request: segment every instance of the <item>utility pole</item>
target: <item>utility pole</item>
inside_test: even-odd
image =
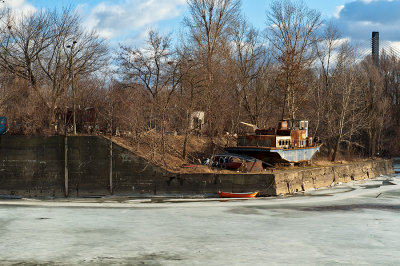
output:
[[[73,130],[75,136],[77,134],[76,129],[76,96],[74,80],[74,61],[73,63],[74,54],[73,52],[75,44],[77,43],[77,41],[73,41],[72,45],[66,45],[68,46],[66,47],[71,49],[70,59],[71,69],[71,87],[73,95]]]

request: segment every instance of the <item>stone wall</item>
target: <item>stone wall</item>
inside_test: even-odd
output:
[[[329,167],[304,169],[298,168],[284,172],[277,172],[273,174],[244,174],[240,173],[224,174],[183,174],[171,173],[149,162],[126,149],[102,137],[94,136],[57,136],[45,137],[37,136],[33,137],[25,136],[0,136],[0,195],[16,195],[28,197],[72,197],[114,195],[146,196],[151,195],[202,195],[206,194],[215,195],[219,190],[230,192],[260,191],[262,195],[275,195],[291,193],[308,189],[329,186],[333,183],[344,182],[368,178],[373,178],[380,175],[393,173],[392,161],[388,160],[381,160]]]
[[[285,171],[276,173],[275,176],[275,192],[277,195],[282,194],[288,194],[315,188],[328,187],[334,184],[350,182],[350,181],[368,179],[377,177],[381,175],[394,173],[392,162],[391,160],[372,160],[370,161],[360,162],[349,164],[331,166],[315,168],[310,168],[302,170]]]

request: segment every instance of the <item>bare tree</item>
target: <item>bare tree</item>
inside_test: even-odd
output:
[[[388,122],[385,118],[388,116],[390,108],[390,99],[386,93],[385,95],[383,80],[383,76],[376,65],[373,62],[371,56],[361,63],[361,70],[364,75],[363,84],[364,91],[363,92],[365,107],[365,111],[367,118],[365,121],[365,129],[368,135],[368,154],[375,157],[377,153],[381,151],[381,147],[379,147],[380,140],[386,123]]]
[[[378,152],[383,152],[387,155],[396,155],[400,150],[400,144],[392,140],[394,140],[400,131],[400,62],[393,50],[387,51],[383,50],[380,57],[379,71],[381,74],[383,86],[383,93],[378,89],[377,101],[386,99],[388,108],[387,112],[381,112],[382,116],[379,118],[384,125],[378,137]]]
[[[240,13],[240,0],[188,0],[189,16],[185,17],[184,23],[188,30],[187,41],[186,45],[193,51],[191,53],[195,56],[194,60],[201,66],[204,77],[205,86],[204,87],[204,102],[207,119],[207,126],[209,134],[212,135],[217,121],[212,117],[220,113],[212,110],[216,105],[214,99],[218,99],[218,91],[223,85],[218,83],[216,79],[217,73],[221,74],[223,67],[216,67],[225,61],[223,57],[227,55],[227,50],[229,50],[227,43],[232,35],[232,30],[235,25]]]
[[[82,28],[79,16],[70,9],[63,9],[61,13],[56,10],[49,11],[48,15],[50,22],[49,26],[52,33],[52,42],[38,56],[38,64],[45,78],[42,83],[42,89],[45,84],[48,94],[47,101],[50,110],[53,110],[61,104],[61,100],[65,100],[66,94],[72,83],[72,74],[77,78],[84,75],[88,77],[103,68],[107,63],[107,59],[108,49],[103,40],[94,32],[87,32]],[[74,42],[77,44],[74,50],[70,50],[66,47]],[[53,116],[54,112],[51,111],[49,121],[53,123]],[[73,63],[73,74],[71,63]]]
[[[52,130],[54,124],[55,108],[61,104],[61,99],[66,100],[66,94],[71,83],[71,76],[70,65],[72,61],[67,56],[74,57],[74,74],[89,76],[103,67],[106,61],[107,47],[102,40],[93,32],[88,33],[82,28],[79,16],[70,9],[65,9],[61,12],[44,10],[25,15],[17,20],[11,12],[2,21],[2,26],[0,48],[0,66],[15,78],[26,80],[32,90],[28,93],[33,93],[41,101],[36,103],[41,105],[40,109],[45,109],[43,120],[44,128]],[[65,46],[73,40],[78,43],[73,55],[68,53]]]
[[[183,118],[183,123],[184,139],[182,151],[182,158],[185,159],[187,158],[187,146],[190,132],[192,133],[190,126],[191,122],[191,115],[198,105],[198,100],[196,100],[200,95],[200,90],[204,87],[204,82],[203,75],[201,75],[201,69],[192,58],[191,52],[184,48],[182,50],[178,50],[179,57],[179,61],[181,65],[181,83],[180,81],[181,94],[178,96],[180,100],[179,102],[181,107],[181,115]]]
[[[0,65],[15,75],[28,81],[31,87],[35,90],[37,94],[43,101],[44,106],[48,107],[45,98],[38,85],[38,81],[41,77],[40,71],[37,67],[39,56],[45,49],[51,45],[51,41],[54,36],[50,28],[50,21],[49,14],[44,11],[40,11],[35,13],[22,16],[18,21],[10,11],[3,21],[0,46]]]
[[[304,2],[293,2],[288,0],[282,1],[273,1],[271,5],[271,10],[267,15],[268,32],[267,37],[272,47],[272,52],[275,59],[279,62],[282,73],[281,79],[284,92],[284,108],[282,116],[284,116],[287,108],[287,113],[291,118],[295,118],[296,112],[300,105],[302,93],[305,89],[301,78],[302,72],[314,62],[315,58],[315,52],[313,48],[318,39],[317,30],[321,24],[320,13],[305,6]]]
[[[327,144],[330,149],[332,162],[336,160],[341,144],[346,142],[348,146],[351,145],[351,138],[355,135],[360,133],[363,127],[366,116],[365,108],[362,102],[362,76],[359,68],[356,62],[356,49],[346,42],[340,48],[334,72],[328,87],[323,96],[328,100],[325,103],[324,118],[325,136],[328,143]]]
[[[133,48],[126,46],[120,46],[120,51],[118,58],[121,72],[125,81],[141,84],[148,90],[154,100],[158,97],[159,93],[166,85],[163,79],[162,75],[167,67],[168,63],[170,61],[171,53],[170,49],[171,43],[170,37],[168,36],[162,37],[157,31],[151,30],[148,35],[147,45],[143,50],[138,48]]]
[[[172,95],[176,90],[180,81],[179,68],[181,64],[177,62],[174,56],[174,52],[171,46],[171,41],[169,36],[162,36],[156,31],[149,31],[147,42],[147,46],[144,50],[121,46],[121,51],[118,57],[121,71],[126,82],[139,84],[148,90],[152,97],[152,105],[149,120],[149,128],[154,126],[159,127],[161,134],[161,151],[163,159],[165,154],[166,141],[165,137],[167,125],[167,111]]]
[[[239,100],[239,110],[237,113],[238,117],[242,116],[240,110],[243,106],[245,112],[250,119],[251,124],[260,125],[262,116],[274,100],[269,90],[268,81],[268,71],[270,67],[270,62],[265,47],[260,41],[258,32],[252,27],[248,26],[247,22],[243,18],[233,30],[235,49],[234,51],[235,73],[234,79],[236,80],[236,93]]]
[[[340,39],[340,34],[336,28],[331,22],[325,26],[320,42],[315,43],[316,47],[317,56],[320,63],[319,74],[321,75],[318,80],[314,83],[314,89],[313,97],[315,109],[314,112],[314,135],[318,136],[322,119],[324,119],[324,112],[332,113],[332,110],[326,110],[326,108],[335,108],[325,102],[331,100],[326,97],[326,92],[328,91],[334,77],[336,68],[335,67],[335,55],[340,44],[339,37]]]

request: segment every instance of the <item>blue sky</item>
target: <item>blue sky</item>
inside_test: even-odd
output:
[[[164,33],[170,33],[177,34],[181,26],[182,19],[186,12],[186,0],[5,0],[14,10],[30,10],[68,6],[75,8],[80,12],[87,28],[95,29],[104,37],[113,42],[130,42],[139,44],[143,39],[150,28],[155,28]],[[381,39],[394,42],[400,42],[400,0],[303,0],[308,7],[319,10],[324,20],[333,20],[341,32],[343,37],[361,41],[369,39],[372,31],[380,31]],[[266,27],[265,19],[271,0],[242,0],[242,7],[243,13],[256,28],[262,30]]]

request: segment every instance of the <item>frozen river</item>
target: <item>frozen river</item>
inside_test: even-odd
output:
[[[374,180],[354,182],[330,188],[311,191],[291,197],[261,198],[249,200],[238,200],[220,201],[216,199],[164,199],[160,198],[146,199],[118,198],[45,201],[33,200],[0,200],[0,265],[189,265],[381,265],[400,265],[400,174],[391,176],[383,176]]]

